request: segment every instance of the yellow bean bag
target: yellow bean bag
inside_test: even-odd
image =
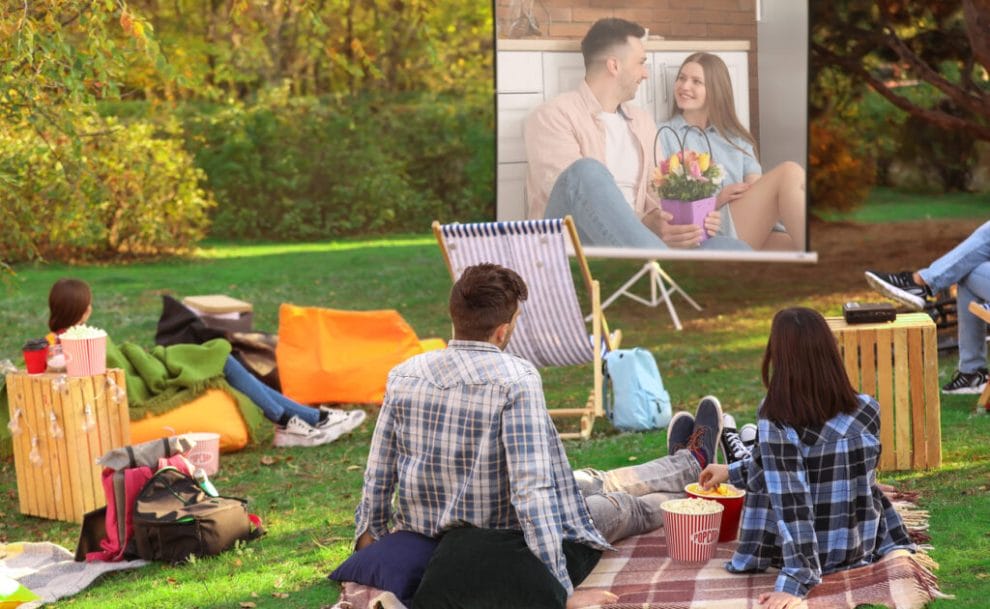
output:
[[[248,443],[250,439],[249,429],[234,398],[227,392],[217,389],[210,389],[197,398],[164,414],[149,416],[143,419],[130,422],[130,434],[132,444],[192,432],[211,432],[220,434],[220,452],[233,452],[243,449]]]
[[[282,304],[279,313],[279,340],[275,351],[282,391],[289,398],[304,403],[342,402],[347,403],[382,403],[387,375],[392,368],[412,356],[426,351],[446,347],[442,339],[421,340],[396,310],[350,311]]]

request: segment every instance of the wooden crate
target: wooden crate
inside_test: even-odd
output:
[[[854,387],[877,398],[881,408],[881,442],[883,448],[880,465],[883,470],[933,469],[941,465],[940,401],[938,375],[936,325],[926,313],[899,314],[894,322],[865,324],[847,324],[842,317],[826,318],[837,339],[847,373]]]
[[[63,374],[47,374],[29,375],[23,372],[11,373],[6,376],[11,421],[16,423],[18,430],[12,436],[20,513],[52,519],[80,522],[85,513],[105,505],[105,497],[100,478],[102,468],[94,462],[97,458],[111,449],[128,445],[130,441],[128,409],[123,370],[112,369],[103,374],[86,377],[70,378]]]

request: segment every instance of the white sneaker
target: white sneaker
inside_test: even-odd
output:
[[[320,406],[320,411],[327,413],[327,419],[317,424],[315,428],[335,439],[352,431],[360,426],[366,418],[366,413],[362,409],[346,410],[336,409]]]
[[[756,442],[758,429],[756,425],[749,423],[743,425],[739,432],[740,439],[746,447],[751,449]]]
[[[273,443],[275,447],[316,446],[332,442],[338,436],[331,436],[317,428],[308,424],[298,417],[293,416],[284,427],[276,425]]]

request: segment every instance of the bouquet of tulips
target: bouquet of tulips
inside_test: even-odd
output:
[[[721,166],[712,161],[710,153],[699,153],[693,150],[677,151],[667,159],[661,160],[654,170],[650,186],[663,199],[670,199],[684,201],[693,201],[710,197],[718,191],[724,176]]]

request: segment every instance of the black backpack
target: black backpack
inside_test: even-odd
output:
[[[230,497],[213,497],[204,492],[195,479],[173,467],[166,467],[159,470],[144,487],[136,499],[133,512],[133,539],[138,557],[148,560],[176,563],[184,561],[190,556],[207,556],[219,554],[232,546],[239,540],[250,540],[265,534],[257,517],[249,514],[244,500]]]

